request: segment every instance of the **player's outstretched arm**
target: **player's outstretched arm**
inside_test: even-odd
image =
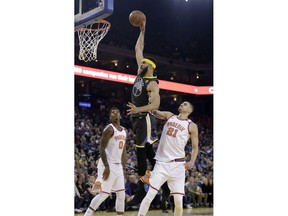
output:
[[[139,69],[142,61],[143,59],[144,42],[145,30],[146,22],[144,22],[140,27],[140,31],[135,47],[135,51],[136,59],[138,67],[138,73],[137,71],[138,75],[140,73]]]
[[[190,136],[192,144],[192,148],[191,157],[190,161],[185,164],[185,168],[188,169],[192,169],[196,160],[198,153],[199,149],[198,145],[199,141],[198,136],[198,128],[196,124],[194,123],[190,123],[189,126]]]
[[[166,120],[172,116],[173,115],[175,115],[171,112],[167,111],[162,111],[156,110],[152,112],[156,117],[156,118],[164,120]]]
[[[107,180],[110,174],[110,170],[109,165],[107,160],[107,156],[105,152],[105,150],[108,144],[109,140],[113,134],[114,132],[112,127],[111,126],[107,126],[103,131],[100,143],[100,147],[99,150],[101,158],[105,167],[105,169],[102,176],[103,180]]]

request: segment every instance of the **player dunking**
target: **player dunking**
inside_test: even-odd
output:
[[[143,58],[144,40],[146,21],[144,21],[140,27],[140,33],[135,46],[135,52],[138,68],[137,76],[134,83],[131,95],[132,104],[130,102],[126,105],[131,109],[128,109],[128,114],[132,116],[132,127],[137,136],[136,141],[137,153],[136,151],[138,166],[138,175],[140,179],[138,182],[138,189],[133,199],[126,204],[130,206],[138,205],[144,197],[146,193],[144,189],[144,178],[147,168],[147,164],[146,160],[148,159],[153,168],[155,164],[155,158],[154,160],[155,153],[151,145],[158,140],[156,136],[156,118],[149,112],[158,109],[160,104],[160,99],[158,81],[157,77],[155,73],[156,63],[155,59],[151,57]],[[169,189],[166,183],[163,188],[164,194],[169,194]]]
[[[125,207],[125,194],[124,171],[126,168],[126,146],[127,130],[120,125],[120,121],[121,117],[119,109],[115,107],[112,107],[109,112],[110,121],[111,123],[105,127],[103,131],[101,140],[100,145],[100,155],[101,157],[97,166],[98,170],[98,177],[95,184],[97,185],[98,182],[102,182],[102,187],[100,193],[95,196],[92,200],[89,206],[84,215],[85,216],[91,216],[97,209],[104,200],[109,196],[111,192],[116,192],[116,205],[115,207],[117,215],[123,215]]]
[[[184,189],[185,179],[185,169],[192,169],[198,153],[198,128],[196,124],[191,121],[188,117],[193,111],[193,105],[185,100],[179,107],[179,115],[174,115],[173,113],[165,111],[153,111],[157,118],[167,120],[163,128],[162,134],[155,158],[156,160],[156,164],[152,172],[151,171],[150,185],[149,189],[144,199],[141,203],[138,214],[138,216],[145,216],[149,209],[151,203],[163,183],[167,181],[169,187],[174,198],[174,203],[175,207],[174,212],[174,216],[181,216],[183,212],[182,196],[185,195]],[[185,146],[190,138],[191,139],[192,145],[192,150],[190,162],[185,162]]]

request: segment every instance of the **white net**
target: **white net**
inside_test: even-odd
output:
[[[80,47],[78,58],[83,61],[88,62],[97,60],[97,50],[99,42],[102,40],[109,30],[111,26],[110,22],[109,22],[105,20],[95,20],[95,22],[91,24],[87,27],[85,28],[81,28],[77,30],[79,39],[79,49]]]

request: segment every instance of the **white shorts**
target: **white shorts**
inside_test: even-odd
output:
[[[103,160],[99,160],[98,167],[97,165],[98,171],[98,176],[96,180],[96,182],[101,182],[101,186],[102,192],[110,193],[112,192],[116,192],[120,191],[125,190],[125,185],[124,181],[123,168],[121,163],[117,164],[109,163],[110,172],[109,176],[107,180],[103,180],[102,178],[105,167],[102,161]]]
[[[167,181],[169,189],[171,194],[178,194],[185,195],[184,189],[185,183],[185,168],[184,166],[185,162],[164,162],[156,161],[156,163],[152,172],[151,173],[151,177],[149,181],[150,183],[150,187],[155,188],[153,189],[159,190],[162,185]]]

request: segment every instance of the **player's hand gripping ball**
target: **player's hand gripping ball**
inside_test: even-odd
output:
[[[132,25],[136,27],[140,27],[142,23],[146,21],[146,17],[144,13],[138,10],[135,10],[131,12],[129,16],[129,20],[131,24]]]

